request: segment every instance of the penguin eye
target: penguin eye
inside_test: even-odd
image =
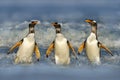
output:
[[[58,24],[56,21],[54,24]]]
[[[34,22],[35,21],[30,22],[33,24]]]

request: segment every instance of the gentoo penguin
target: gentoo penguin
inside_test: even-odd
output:
[[[70,43],[64,36],[61,32],[61,25],[56,22],[55,22],[51,24],[53,25],[51,26],[54,26],[56,30],[56,36],[55,40],[51,43],[46,52],[46,57],[48,57],[53,49],[54,49],[55,55],[55,63],[58,65],[68,65],[70,62],[70,57],[69,52],[70,54],[69,49],[70,48],[71,48],[75,57],[76,57],[76,54],[74,49]]]
[[[94,20],[93,20],[88,19],[84,21],[88,23],[91,25],[91,32],[87,39],[81,44],[78,50],[78,53],[81,53],[84,48],[86,49],[86,53],[88,58],[91,63],[100,64],[101,63],[100,60],[100,48],[103,48],[104,49],[113,56],[112,52],[105,46],[100,42],[98,41],[97,32],[97,22]]]
[[[29,25],[29,32],[27,36],[21,40],[16,43],[16,44],[12,46],[8,52],[9,55],[15,48],[19,47],[18,52],[17,50],[17,54],[14,61],[16,62],[14,63],[31,63],[32,62],[32,58],[34,51],[36,53],[36,57],[39,62],[40,57],[40,53],[37,43],[35,41],[35,30],[34,29],[35,25],[39,23],[39,21],[31,21],[31,23]]]

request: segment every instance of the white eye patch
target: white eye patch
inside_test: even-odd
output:
[[[94,23],[97,23],[95,22],[97,21],[93,20]]]

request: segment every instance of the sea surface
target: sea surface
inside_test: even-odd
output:
[[[52,0],[50,1],[46,0],[42,1],[36,0],[29,0],[31,1],[25,0],[15,0],[17,1],[11,0],[2,0],[0,4],[0,80],[34,80],[120,80],[120,2],[119,0],[113,1],[115,0],[88,0],[90,1],[84,0],[85,1],[79,0]],[[81,54],[82,55],[78,55],[79,60],[76,60],[72,54],[72,52],[70,53],[71,57],[71,61],[70,65],[66,66],[59,66],[54,64],[54,50],[48,58],[45,57],[45,53],[48,47],[55,37],[55,29],[51,25],[52,22],[57,22],[61,24],[62,28],[62,32],[65,36],[70,42],[73,46],[77,53],[77,50],[80,44],[89,36],[90,32],[90,25],[83,21],[86,19],[92,19],[97,21],[98,25],[98,37],[99,41],[108,47],[112,52],[114,56],[109,55],[106,51],[102,49],[101,52],[101,65],[93,65],[88,62],[86,55],[84,50]],[[40,24],[36,25],[35,30],[35,38],[40,50],[41,54],[41,58],[39,62],[36,61],[35,56],[34,54],[33,57],[33,63],[31,64],[14,64],[14,58],[18,49],[17,47],[10,55],[7,55],[7,52],[11,46],[15,44],[18,41],[25,37],[28,33],[28,24],[29,24],[31,20],[39,20]]]

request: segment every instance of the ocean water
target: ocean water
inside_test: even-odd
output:
[[[13,80],[20,80],[24,79],[31,80],[65,80],[89,80],[87,79],[96,80],[119,80],[120,78],[120,17],[120,8],[119,10],[120,5],[120,1],[119,0],[113,1],[115,0],[99,0],[101,1],[96,0],[86,1],[88,0],[81,1],[83,0],[60,0],[62,1],[55,0],[47,1],[49,0],[40,1],[36,0],[34,1],[30,0],[29,2],[26,0],[17,1],[11,0],[12,1],[4,0],[0,2],[0,79],[2,80],[6,79]],[[66,66],[59,66],[54,64],[54,53],[53,51],[49,58],[46,58],[45,55],[46,50],[51,42],[54,40],[55,36],[55,32],[54,27],[51,26],[51,22],[56,22],[56,21],[60,23],[62,27],[62,32],[65,36],[70,42],[73,46],[77,53],[77,50],[80,44],[89,36],[90,32],[90,25],[84,22],[85,19],[93,19],[97,21],[98,23],[98,38],[100,42],[101,42],[109,48],[110,48],[113,53],[114,56],[110,56],[105,50],[101,50],[101,65],[91,65],[87,59],[84,50],[81,55],[78,55],[79,60],[76,60],[71,53],[71,61],[70,65]],[[28,32],[28,25],[31,20],[38,20],[42,23],[35,26],[35,38],[41,52],[41,58],[39,62],[36,61],[35,56],[32,64],[14,64],[13,60],[17,50],[16,48],[11,55],[7,55],[7,52],[12,45],[26,36]]]

